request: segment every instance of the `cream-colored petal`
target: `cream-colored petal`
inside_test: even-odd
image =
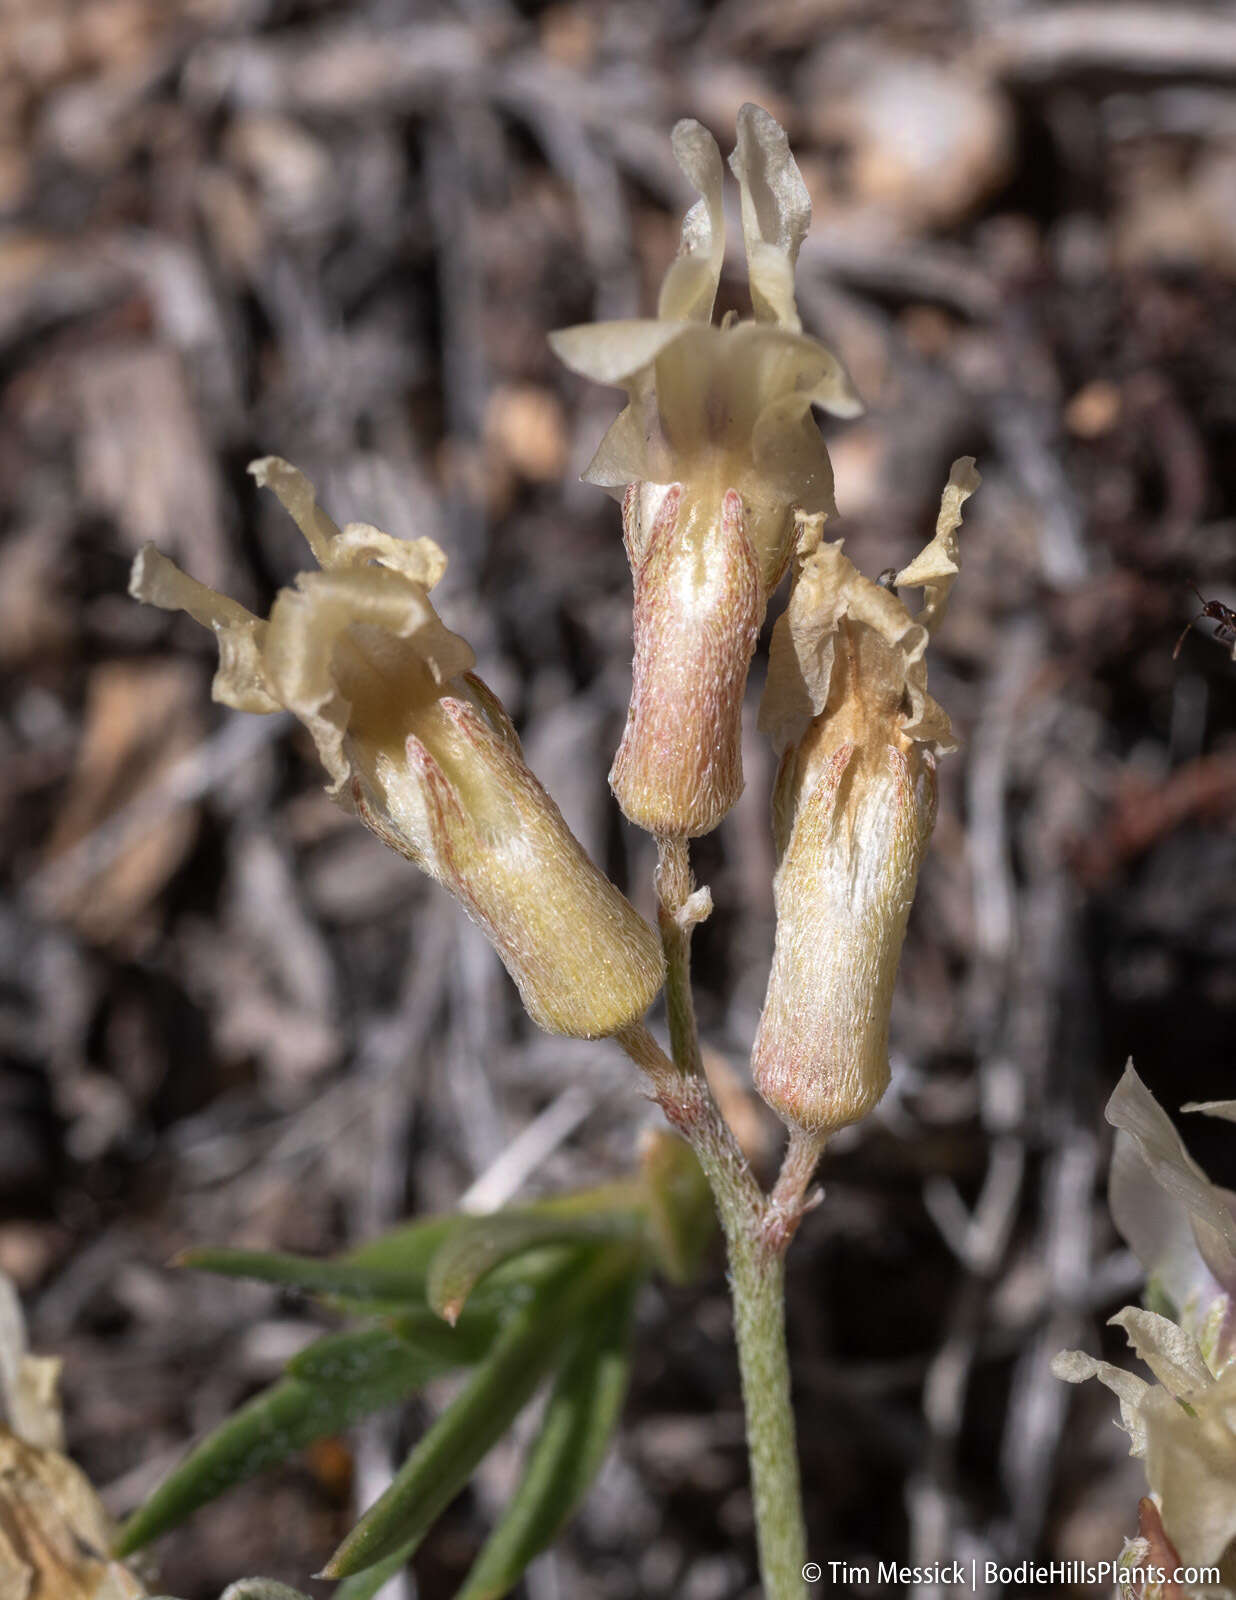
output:
[[[1208,1102],[1192,1102],[1184,1104],[1180,1109],[1185,1112],[1195,1112],[1221,1119],[1236,1122],[1236,1100],[1221,1100]]]
[[[915,619],[930,632],[938,624],[944,612],[952,585],[959,572],[959,545],[957,536],[962,522],[962,505],[981,483],[973,457],[963,457],[954,462],[943,494],[934,537],[912,562],[896,575],[896,586],[923,586],[925,590],[924,602]]]
[[[593,457],[582,476],[583,481],[612,490],[623,490],[629,484],[649,478],[648,442],[643,422],[644,408],[634,400],[618,416],[602,438]]]
[[[1164,1529],[1185,1564],[1217,1564],[1236,1534],[1236,1437],[1225,1417],[1212,1415],[1207,1408],[1192,1416],[1162,1388],[1147,1393],[1138,1409],[1144,1429],[1147,1478],[1160,1503]]]
[[[265,655],[270,682],[280,701],[307,726],[332,782],[331,794],[341,795],[353,768],[344,746],[352,708],[339,687],[335,650],[342,636],[352,627],[367,627],[413,644],[416,658],[425,664],[438,684],[471,669],[476,660],[468,644],[445,628],[428,599],[423,586],[377,566],[299,575],[296,589],[282,590],[272,610]],[[404,708],[397,702],[409,692],[395,671],[388,675],[379,661],[370,672],[359,674],[366,695],[391,698],[389,715],[394,720]],[[370,707],[369,721],[380,714]]]
[[[1110,1324],[1123,1328],[1132,1348],[1164,1387],[1179,1399],[1190,1400],[1198,1391],[1208,1388],[1213,1381],[1196,1340],[1186,1331],[1168,1318],[1130,1305],[1109,1319]]]
[[[1142,1458],[1146,1452],[1146,1431],[1141,1412],[1142,1403],[1153,1390],[1150,1384],[1114,1364],[1097,1359],[1084,1352],[1074,1350],[1060,1352],[1052,1359],[1051,1370],[1054,1376],[1066,1382],[1077,1384],[1095,1377],[1117,1396],[1120,1409],[1120,1425],[1131,1439],[1130,1455]]]
[[[1182,1311],[1198,1291],[1210,1284],[1212,1292],[1218,1292],[1194,1239],[1188,1209],[1180,1199],[1167,1193],[1155,1178],[1130,1134],[1117,1130],[1108,1181],[1108,1203],[1116,1228],[1145,1270],[1154,1289],[1167,1296],[1176,1311]]]
[[[362,523],[348,523],[331,544],[331,566],[334,571],[377,562],[430,590],[438,583],[446,570],[447,560],[445,553],[435,541],[426,537],[409,540],[401,539]]]
[[[652,319],[630,319],[594,324],[581,324],[551,332],[548,337],[551,348],[564,365],[583,376],[609,386],[623,386],[641,369],[649,365],[668,347],[697,325],[686,320],[672,322]]]
[[[1230,1293],[1236,1291],[1236,1220],[1222,1190],[1211,1183],[1187,1152],[1173,1124],[1135,1072],[1130,1061],[1105,1110],[1106,1120],[1131,1138],[1143,1162],[1165,1194],[1185,1207],[1200,1256],[1221,1287]],[[1113,1195],[1113,1213],[1118,1227],[1123,1231],[1130,1219],[1116,1209]]]
[[[672,146],[678,164],[701,196],[684,217],[679,256],[665,275],[658,302],[658,318],[668,320],[689,319],[710,322],[724,257],[725,233],[722,193],[724,172],[719,149],[713,136],[695,120],[683,119],[673,129]]]
[[[838,418],[851,419],[863,414],[864,407],[842,362],[828,347],[804,335],[764,323],[742,323],[727,332],[733,360],[743,360],[752,370],[752,382],[770,399],[790,392],[798,395]]]
[[[271,489],[292,518],[306,539],[316,560],[324,568],[331,564],[331,549],[340,529],[318,504],[314,487],[304,474],[281,458],[271,456],[250,462],[248,470],[259,486]]]
[[[794,269],[801,243],[811,223],[811,206],[808,191],[789,148],[786,132],[765,110],[749,102],[741,107],[737,121],[737,144],[730,158],[731,168],[740,185],[742,220],[752,301],[757,321],[773,321],[796,332],[801,328],[794,297]]]
[[[134,560],[128,591],[133,598],[167,610],[182,610],[216,635],[221,660],[212,684],[212,697],[218,702],[246,712],[271,713],[282,708],[271,691],[261,654],[268,623],[251,614],[243,605],[187,576],[152,544],[145,545]]]

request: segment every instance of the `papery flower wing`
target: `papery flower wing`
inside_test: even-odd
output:
[[[1106,1108],[1106,1119],[1120,1131],[1108,1192],[1115,1224],[1149,1273],[1162,1277],[1169,1294],[1177,1296],[1171,1285],[1196,1276],[1189,1264],[1195,1250],[1184,1251],[1180,1213],[1164,1215],[1165,1208],[1182,1208],[1196,1251],[1219,1285],[1229,1293],[1236,1291],[1236,1219],[1223,1191],[1211,1183],[1187,1152],[1174,1125],[1129,1063]],[[1161,1193],[1157,1197],[1148,1191],[1132,1166],[1127,1151],[1120,1151],[1120,1134],[1127,1138]]]
[[[793,586],[787,607],[774,626],[766,682],[758,717],[758,728],[769,738],[778,756],[798,743],[812,721],[826,706],[836,643],[837,619],[844,613],[851,580],[861,577],[842,552],[843,541],[820,545],[817,538],[826,518],[817,515],[799,519],[800,550],[805,541],[816,541]]]
[[[1161,1384],[1175,1397],[1187,1401],[1210,1386],[1213,1380],[1195,1338],[1171,1319],[1156,1313],[1131,1306],[1126,1307],[1109,1319],[1110,1324],[1123,1328],[1134,1352],[1150,1369]]]
[[[901,730],[910,738],[932,742],[941,750],[952,748],[948,717],[926,692],[925,652],[929,636],[894,594],[865,577],[842,553],[842,541],[818,544],[803,562],[785,612],[775,625],[759,725],[779,752],[796,743],[827,704],[839,621],[844,616],[873,629],[892,649],[881,658],[891,677],[883,686],[895,705],[908,694],[909,710]],[[816,538],[823,519],[800,518],[800,547]]]
[[[1144,1457],[1146,1452],[1146,1430],[1141,1414],[1142,1402],[1152,1391],[1152,1386],[1139,1377],[1113,1364],[1093,1357],[1082,1351],[1073,1350],[1059,1352],[1051,1361],[1051,1371],[1057,1378],[1070,1383],[1080,1383],[1095,1377],[1117,1397],[1120,1409],[1120,1425],[1131,1439],[1130,1454],[1135,1457]]]
[[[688,332],[694,324],[684,320],[629,319],[592,324],[580,324],[551,332],[547,339],[556,356],[571,370],[596,382],[615,387],[625,386],[636,373],[653,362],[668,346]]]
[[[1185,1203],[1167,1194],[1153,1175],[1131,1135],[1118,1130],[1114,1144],[1108,1181],[1109,1206],[1116,1228],[1146,1272],[1154,1290],[1164,1293],[1179,1313],[1202,1283],[1208,1282],[1210,1277],[1198,1250]]]
[[[757,321],[771,321],[794,332],[802,330],[794,295],[794,269],[800,247],[811,223],[811,203],[802,175],[790,151],[785,130],[763,108],[747,102],[738,112],[737,143],[729,163],[740,186],[742,219],[752,302]]]
[[[272,713],[281,709],[281,703],[271,690],[262,654],[268,624],[234,600],[189,577],[151,543],[144,546],[133,563],[128,592],[133,598],[166,610],[186,612],[194,620],[215,633],[219,651],[219,665],[212,683],[212,699],[235,709],[257,713]]]
[[[679,256],[665,274],[658,302],[658,319],[665,320],[689,319],[710,322],[724,257],[725,231],[722,196],[723,168],[719,149],[713,136],[695,120],[683,119],[673,129],[672,144],[677,163],[702,197],[684,215]]]
[[[982,483],[973,457],[963,457],[954,462],[943,494],[934,537],[910,564],[898,573],[895,580],[896,586],[921,586],[925,588],[924,603],[914,619],[929,631],[933,630],[943,615],[952,585],[960,571],[958,534],[962,521],[962,506]]]
[[[709,333],[699,323],[686,320],[664,322],[651,319],[636,319],[596,324],[582,324],[550,333],[550,347],[568,369],[599,383],[628,390],[629,403],[606,432],[582,477],[584,481],[612,490],[620,490],[638,481],[668,481],[668,458],[662,438],[656,360],[691,333]]]
[[[806,406],[814,405],[841,419],[852,419],[863,414],[864,406],[843,363],[829,348],[805,335],[759,323],[741,323],[728,331],[734,362],[741,361],[750,376],[752,393],[773,400],[794,397]],[[758,431],[764,410],[756,413],[755,426]]]

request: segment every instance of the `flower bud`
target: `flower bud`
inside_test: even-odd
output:
[[[906,922],[936,809],[935,757],[953,747],[947,715],[926,692],[925,648],[958,569],[956,536],[963,502],[979,483],[972,459],[954,464],[933,541],[896,579],[896,585],[924,585],[926,602],[914,617],[894,592],[863,577],[835,544],[820,543],[821,516],[800,518],[799,568],[786,612],[777,622],[760,722],[782,757],[772,809],[779,862],[775,883],[776,941],[767,995],[754,1049],[752,1074],[761,1095],[789,1126],[821,1137],[868,1114],[888,1086],[888,1015]]]
[[[630,402],[607,433],[584,477],[611,490],[624,490],[624,538],[635,581],[633,688],[628,723],[610,780],[626,816],[653,833],[696,836],[714,828],[741,793],[740,723],[743,689],[765,608],[793,553],[796,512],[833,512],[832,468],[812,414],[813,404],[847,417],[862,410],[844,371],[830,351],[802,335],[793,292],[794,264],[810,221],[810,201],[781,127],[759,107],[742,107],[731,166],[739,183],[754,321],[710,323],[724,255],[723,168],[716,142],[698,123],[683,120],[673,131],[674,155],[702,198],[685,217],[679,255],[664,279],[656,318],[573,327],[550,336],[563,363],[598,382],[625,387]]]
[[[662,958],[656,934],[590,860],[523,759],[519,740],[499,700],[474,673],[471,647],[442,624],[427,595],[445,569],[445,555],[432,540],[403,541],[359,523],[339,530],[319,508],[309,481],[285,462],[270,457],[250,467],[258,482],[273,489],[305,535],[323,570],[302,574],[277,596],[268,622],[186,576],[150,544],[136,560],[129,592],[166,609],[182,609],[216,633],[221,651],[213,698],[238,709],[268,712],[286,707],[306,725],[331,780],[329,792],[384,841],[448,887],[495,946],[534,1021],[550,1031],[581,1037],[607,1036],[642,1016],[662,983]]]

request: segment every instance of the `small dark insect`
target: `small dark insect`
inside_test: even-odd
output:
[[[1236,611],[1216,599],[1208,601],[1194,587],[1193,589],[1202,606],[1201,610],[1186,626],[1177,642],[1173,652],[1173,660],[1178,657],[1187,635],[1197,622],[1204,618],[1212,620],[1217,624],[1213,637],[1219,642],[1233,647],[1233,655],[1236,660]]]
[[[886,589],[895,596],[899,593],[895,581],[898,568],[890,567],[880,573],[876,580],[878,586]]]

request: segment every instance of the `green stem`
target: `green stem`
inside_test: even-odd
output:
[[[800,1600],[806,1591],[802,1570],[807,1554],[784,1319],[784,1256],[762,1239],[743,1232],[733,1237],[727,1228],[731,1290],[740,1367],[761,1575],[766,1600]]]
[[[666,962],[665,990],[668,1024],[674,1063],[681,1071],[702,1077],[702,1063],[690,976],[690,946],[693,921],[688,914],[688,902],[692,892],[687,839],[681,836],[658,836],[658,865],[656,877],[659,928]]]
[[[820,1153],[820,1142],[803,1135],[792,1136],[781,1175],[771,1196],[765,1197],[710,1091],[703,1070],[690,983],[691,884],[686,839],[658,839],[659,919],[667,967],[666,998],[673,1059],[668,1058],[642,1023],[623,1031],[618,1040],[648,1076],[669,1121],[689,1141],[712,1188],[726,1239],[748,1445],[760,1568],[766,1600],[803,1600],[806,1544],[784,1321],[784,1254],[803,1211],[803,1198]]]

